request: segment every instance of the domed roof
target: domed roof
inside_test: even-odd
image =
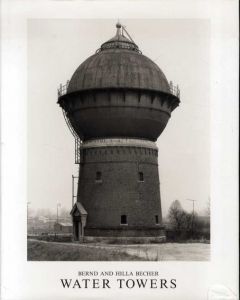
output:
[[[137,45],[133,41],[126,31],[128,38],[121,31],[121,26],[118,22],[117,27],[117,33],[113,38],[102,44],[101,48],[95,54],[91,56],[80,65],[74,73],[68,85],[67,93],[92,89],[115,88],[119,88],[142,89],[160,91],[170,93],[170,88],[167,80],[164,74],[158,66],[146,56],[142,55]]]
[[[100,49],[98,50],[102,51],[108,49],[119,49],[117,48],[132,50],[141,53],[141,52],[138,47],[131,38],[124,27],[119,23],[116,24],[117,30],[116,35],[112,38],[106,42],[102,44]],[[123,30],[125,30],[125,31],[129,38],[128,38],[123,34]],[[122,32],[121,30],[122,27]]]

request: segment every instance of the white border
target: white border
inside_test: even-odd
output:
[[[69,299],[90,297],[134,297],[148,299],[160,296],[164,299],[206,299],[209,288],[218,283],[237,293],[238,237],[238,171],[237,167],[238,117],[238,44],[237,19],[238,5],[237,1],[168,1],[33,1],[6,1],[2,2],[2,88],[1,92],[2,104],[2,201],[1,224],[1,253],[2,299]],[[79,262],[26,262],[26,166],[27,150],[26,119],[27,39],[27,22],[29,18],[206,18],[211,19],[211,137],[213,144],[211,151],[212,246],[211,262],[151,262],[147,263],[121,262],[99,263]],[[113,289],[107,293],[103,290],[66,291],[60,288],[59,277],[75,277],[80,269],[111,270],[122,269],[129,270],[133,269],[160,270],[164,278],[177,278],[177,290],[141,290],[121,291]]]

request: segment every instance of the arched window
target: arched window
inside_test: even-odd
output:
[[[125,215],[121,215],[121,225],[126,225],[127,223],[127,216]]]
[[[155,215],[155,223],[158,224],[159,224],[159,220],[158,215]]]

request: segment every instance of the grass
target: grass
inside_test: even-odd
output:
[[[29,261],[134,261],[145,260],[135,255],[131,255],[114,249],[105,249],[88,246],[81,247],[80,245],[76,244],[67,244],[50,242],[46,242],[34,240],[28,240],[28,245],[27,257]]]
[[[160,244],[129,245],[125,248],[127,253],[141,257],[147,261],[206,261],[210,259],[210,244],[204,243],[164,243]]]
[[[124,245],[112,245],[100,243],[94,244],[65,243],[59,242],[50,242],[34,240],[28,240],[28,260],[33,261],[206,261],[210,259],[210,244],[204,243],[173,243],[151,244],[146,244],[138,245],[134,244]]]

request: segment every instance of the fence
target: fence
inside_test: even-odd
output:
[[[175,96],[179,98],[180,98],[180,90],[177,84],[176,87],[171,80],[169,83],[170,89],[170,93]],[[66,94],[67,92],[67,91],[69,84],[69,80],[68,80],[65,85],[61,84],[60,85],[59,89],[57,90],[58,92],[58,97],[60,97]]]

